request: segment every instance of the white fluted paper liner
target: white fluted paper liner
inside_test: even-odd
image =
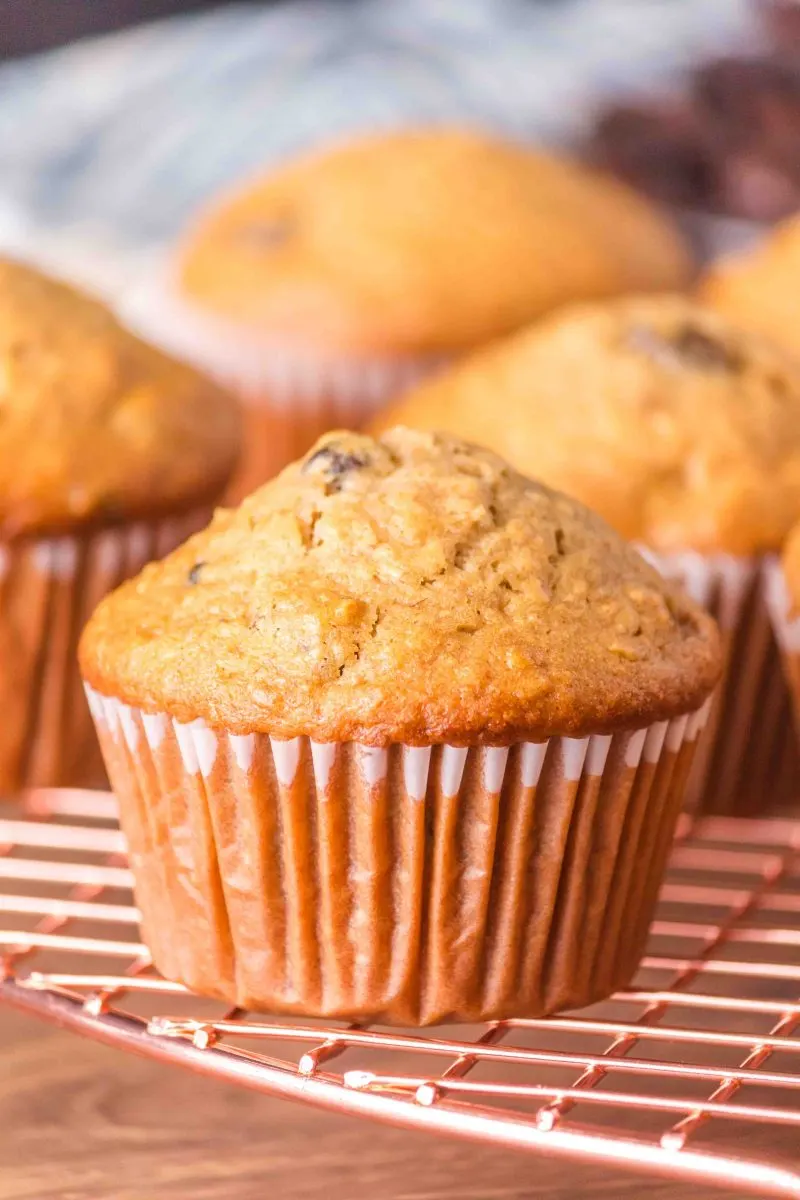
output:
[[[770,560],[766,557],[745,558],[726,554],[706,555],[690,551],[663,555],[639,546],[639,550],[666,577],[676,581],[718,620],[725,645],[725,666],[708,725],[697,754],[687,792],[687,805],[692,809],[723,814],[759,812],[772,805],[782,805],[793,800],[800,775],[800,756],[791,720],[790,697],[768,605]]]
[[[800,616],[790,597],[783,570],[779,560],[774,557],[766,561],[765,570],[767,603],[780,649],[792,697],[795,728],[800,736]],[[794,779],[794,799],[800,798],[800,772]]]
[[[231,735],[197,720],[183,724],[163,714],[148,714],[86,689],[127,835],[146,938],[160,971],[192,988],[252,1009],[411,1024],[532,1015],[584,1005],[629,982],[641,956],[697,736],[709,708],[630,733],[493,747],[322,744],[300,737],[286,742],[263,734]]]
[[[173,518],[131,524],[69,536],[24,539],[0,545],[0,696],[3,718],[0,734],[0,788],[6,792],[29,786],[101,783],[105,775],[76,664],[77,641],[84,625],[102,596],[139,570],[146,562],[167,552],[207,522],[209,511],[205,509]]]
[[[791,600],[782,567],[778,559],[773,557],[767,560],[765,567],[766,598],[778,641],[782,649],[788,654],[800,653],[800,618]]]

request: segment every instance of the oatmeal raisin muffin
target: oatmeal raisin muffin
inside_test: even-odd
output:
[[[0,259],[0,695],[0,789],[96,781],[102,769],[75,662],[78,633],[101,596],[156,555],[166,551],[207,520],[210,507],[223,490],[236,462],[240,422],[234,401],[211,382],[127,333],[102,304],[21,264]]]
[[[129,842],[146,936],[159,970],[197,990],[265,1010],[418,1024],[542,1013],[587,1003],[628,982],[640,958],[697,733],[721,663],[715,624],[586,508],[516,473],[495,455],[452,437],[393,430],[378,440],[339,432],[326,437],[305,458],[100,604],[82,637],[81,665]]]

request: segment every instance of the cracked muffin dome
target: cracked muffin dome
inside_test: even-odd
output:
[[[179,271],[180,290],[206,312],[256,334],[343,355],[422,355],[457,352],[508,332],[559,304],[585,297],[680,287],[687,282],[692,268],[685,244],[669,220],[624,184],[575,162],[475,131],[443,127],[407,129],[359,138],[291,162],[225,199],[201,218],[183,246]]]
[[[125,331],[103,304],[20,263],[0,259],[0,536],[7,539],[26,533],[70,530],[91,523],[106,524],[170,512],[211,501],[227,482],[239,450],[239,413],[232,398],[189,367],[170,358]]]
[[[308,455],[250,496],[237,510],[220,510],[208,528],[101,602],[84,633],[80,654],[82,673],[92,688],[150,712],[167,712],[183,722],[197,718],[235,733],[268,732],[282,739],[304,734],[320,741],[358,741],[368,744],[497,743],[636,728],[695,708],[705,699],[720,670],[714,621],[668,584],[601,520],[580,504],[518,474],[496,455],[453,437],[393,429],[378,439],[337,432],[324,437]]]
[[[525,472],[577,497],[604,516],[624,536],[663,551],[690,549],[746,555],[777,549],[800,513],[800,366],[780,348],[681,296],[652,296],[574,306],[481,353],[408,394],[375,421],[374,430],[398,422],[421,429],[443,429],[487,445]]]

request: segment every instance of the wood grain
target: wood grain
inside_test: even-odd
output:
[[[726,1190],[701,1189],[533,1156],[519,1155],[392,1129],[269,1099],[117,1052],[0,1008],[0,1200],[285,1200],[354,1200],[360,1196],[385,1200],[591,1200],[708,1200],[733,1195]]]

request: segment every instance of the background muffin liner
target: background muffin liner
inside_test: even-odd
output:
[[[387,749],[216,732],[199,719],[184,725],[163,714],[147,714],[86,688],[129,844],[146,942],[165,976],[250,1009],[416,1024],[530,1015],[584,1005],[629,982],[642,954],[696,741],[709,707],[637,732],[489,748],[391,746]]]
[[[264,342],[221,319],[214,318],[181,297],[167,274],[155,275],[145,284],[138,286],[124,300],[119,311],[120,318],[137,333],[209,374],[240,397],[244,411],[243,456],[228,497],[235,503],[307,450],[321,434],[332,428],[359,428],[388,401],[445,364],[445,356],[357,357],[324,355],[302,346]]]
[[[752,814],[795,802],[800,778],[800,749],[791,718],[791,699],[768,604],[769,558],[742,558],[725,554],[707,555],[691,552],[662,555],[641,548],[643,553],[666,577],[678,580],[696,601],[708,609],[719,623],[726,651],[723,677],[715,695],[710,720],[699,745],[687,791],[688,808],[718,814]]]
[[[800,738],[800,613],[792,603],[780,562],[774,557],[768,561],[765,567],[767,600],[780,648],[786,675],[792,696],[796,732]],[[800,797],[800,771],[795,777],[795,787],[793,799],[796,803]]]
[[[153,558],[164,554],[208,522],[209,508],[150,523],[140,522],[74,536],[22,539],[0,546],[0,791],[11,791],[20,787],[100,783],[104,778],[103,765],[76,664],[77,639],[99,599]]]

